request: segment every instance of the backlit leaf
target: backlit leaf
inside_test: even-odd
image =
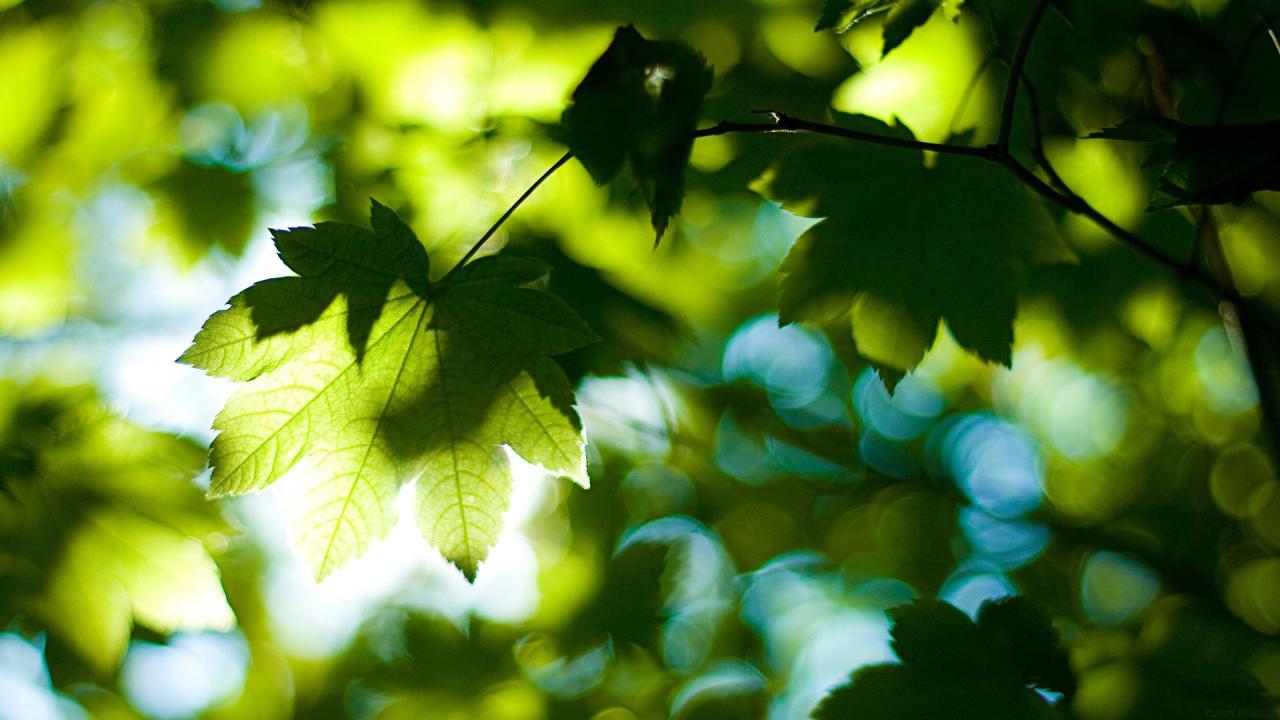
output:
[[[587,486],[582,431],[565,375],[547,355],[567,352],[594,340],[594,335],[566,304],[548,293],[524,287],[547,273],[541,262],[507,257],[488,257],[471,263],[441,283],[428,284],[428,258],[411,231],[389,210],[374,203],[371,230],[333,223],[274,232],[281,259],[299,275],[260,282],[231,299],[229,308],[211,316],[181,360],[213,374],[246,382],[216,418],[211,496],[240,494],[265,488],[307,458],[306,487],[292,523],[295,545],[321,579],[390,532],[397,519],[393,504],[401,486],[416,479],[417,523],[423,535],[471,579],[498,535],[510,493],[510,473],[500,449],[504,444],[529,461]]]
[[[102,672],[111,669],[121,658],[130,634],[131,617],[152,630],[163,632],[210,630],[230,631],[235,619],[223,594],[216,567],[205,549],[196,541],[167,526],[124,511],[106,510],[90,516],[69,542],[61,562],[55,570],[42,607],[47,620],[70,645]]]

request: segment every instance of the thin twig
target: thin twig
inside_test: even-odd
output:
[[[1049,6],[1049,0],[1038,0],[1021,35],[1009,68],[1009,76],[1006,82],[1001,111],[999,131],[996,147],[1001,154],[1008,154],[1011,139],[1013,116],[1016,103],[1017,91],[1024,66],[1030,49],[1031,43],[1039,24]]]
[[[1029,188],[1071,212],[1088,218],[1115,238],[1130,246],[1149,258],[1181,276],[1195,281],[1211,291],[1221,294],[1222,290],[1207,279],[1168,256],[1144,239],[1120,226],[1097,210],[1081,197],[1065,186],[1062,192],[1056,190],[1011,156],[999,161]],[[1047,164],[1047,158],[1039,161]]]
[[[441,284],[454,274],[469,261],[505,222],[540,185],[573,157],[573,151],[567,151],[534,181],[480,238],[452,268],[440,280]]]
[[[713,126],[696,131],[693,137],[704,137],[730,134],[753,133],[769,134],[810,133],[842,138],[882,145],[955,155],[993,159],[990,148],[965,146],[928,142],[911,139],[881,135],[800,119],[781,112],[765,111],[772,118],[772,122],[762,123],[746,123],[723,121]]]
[[[1038,95],[1033,83],[1024,74],[1021,78],[1032,118],[1033,143],[1032,148],[1033,158],[1040,169],[1044,171],[1052,186],[1045,183],[1009,155],[1000,161],[1023,181],[1028,187],[1070,211],[1090,219],[1117,239],[1122,241],[1181,276],[1194,280],[1212,290],[1219,290],[1216,286],[1197,272],[1195,268],[1180,263],[1140,237],[1126,230],[1104,216],[1070,188],[1049,160],[1044,150],[1041,114]]]
[[[1033,83],[1024,73],[1022,77],[1023,88],[1027,97],[1033,135],[1032,150],[1033,159],[1037,165],[1047,176],[1051,185],[1065,195],[1075,195],[1048,159],[1045,149],[1043,138],[1043,118],[1038,94]]]

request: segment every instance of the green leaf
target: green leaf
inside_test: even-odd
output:
[[[913,603],[896,608],[890,613],[895,625],[891,631],[893,649],[902,662],[916,667],[943,670],[960,664],[978,671],[990,666],[996,660],[985,644],[980,630],[962,611],[947,603],[920,598]]]
[[[1026,677],[1042,658],[1061,655],[1056,633],[1046,634],[1039,615],[1024,599],[1014,598],[983,604],[978,625],[951,605],[934,600],[921,599],[893,611],[892,645],[902,664],[868,666],[855,672],[850,682],[833,690],[819,705],[813,716],[819,720],[830,720],[859,717],[884,719],[938,717],[969,719],[991,718],[1017,720],[1055,717],[1055,709],[1027,685]],[[1005,631],[1016,629],[1032,631],[1025,637],[1009,637]]]
[[[909,37],[914,30],[925,23],[939,7],[958,7],[959,3],[946,0],[827,0],[814,31],[830,29],[843,33],[862,20],[884,13],[882,56],[887,55]]]
[[[1022,680],[1026,684],[1070,695],[1075,692],[1075,681],[1066,652],[1062,649],[1060,636],[1044,609],[1021,596],[1011,596],[985,603],[979,610],[978,626],[986,636],[988,641],[1011,666],[1020,668],[1023,674]]]
[[[55,570],[42,605],[43,615],[65,640],[102,673],[118,664],[127,644],[132,618],[151,629],[163,633],[204,630],[229,631],[234,624],[234,616],[223,594],[216,567],[205,549],[197,542],[174,529],[121,510],[103,510],[89,517],[69,542],[60,563]]]
[[[253,229],[255,194],[249,175],[217,166],[206,167],[184,161],[173,171],[155,184],[155,190],[169,202],[176,214],[181,227],[180,238],[190,246],[189,253],[197,258],[214,245],[233,255],[240,255]]]
[[[926,167],[922,155],[898,148],[836,141],[812,144],[786,157],[758,182],[764,193],[794,213],[826,219],[803,234],[783,263],[781,322],[830,319],[854,308],[854,337],[860,353],[881,367],[900,371],[912,368],[929,348],[940,320],[944,320],[958,342],[985,360],[1008,365],[1011,359],[1012,328],[1022,269],[1029,263],[1063,256],[1061,241],[1043,203],[1001,168],[978,159],[942,156],[933,168]],[[847,124],[863,131],[910,138],[906,132],[866,118],[851,118]],[[895,318],[890,338],[879,322],[858,322],[859,318]]]
[[[1100,131],[1089,137],[1149,143],[1155,147],[1149,163],[1161,166],[1162,171],[1158,186],[1148,209],[1153,211],[1177,206],[1240,203],[1255,191],[1280,190],[1280,120],[1251,124],[1194,126],[1163,118],[1146,119],[1130,118],[1118,126]]]
[[[679,211],[684,191],[684,170],[692,149],[693,135],[703,99],[712,86],[713,74],[703,57],[684,43],[648,41],[631,25],[618,29],[608,49],[592,66],[572,95],[572,101],[561,118],[568,145],[598,184],[604,184],[618,174],[627,159],[645,194],[658,240],[663,234],[671,217]]]
[[[865,718],[877,720],[916,720],[920,718],[948,718],[954,720],[1046,720],[1055,717],[1054,711],[1031,690],[1012,685],[1003,680],[956,672],[934,673],[908,666],[877,665],[862,669],[854,675],[852,683],[837,688],[818,705],[812,716],[818,720],[846,720],[852,718]]]
[[[494,256],[474,261],[435,287],[427,282],[427,256],[413,234],[392,212],[374,202],[371,231],[334,222],[274,232],[281,259],[300,276],[260,282],[231,299],[229,308],[212,315],[180,360],[216,375],[246,382],[218,415],[211,456],[213,497],[265,489],[306,457],[311,465],[293,525],[294,543],[321,579],[386,535],[397,520],[393,504],[401,485],[416,479],[417,521],[423,535],[471,579],[497,537],[510,494],[510,474],[500,448],[505,444],[528,461],[587,486],[582,432],[567,379],[548,355],[563,353],[593,341],[596,337],[565,303],[544,292],[521,286],[545,276],[546,266],[530,260]]]

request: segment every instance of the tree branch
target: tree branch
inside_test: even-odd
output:
[[[887,146],[935,152],[945,154],[993,159],[990,148],[965,146],[928,142],[911,139],[879,135],[801,119],[781,112],[765,111],[760,114],[770,115],[773,121],[764,123],[746,123],[723,121],[713,126],[696,131],[694,137],[702,137],[749,133],[772,134],[803,133],[817,134]]]
[[[1070,211],[1088,218],[1101,227],[1115,238],[1133,247],[1140,252],[1178,274],[1205,283],[1205,279],[1198,276],[1194,268],[1189,267],[1168,256],[1140,237],[1126,230],[1104,216],[1070,188],[1048,159],[1043,144],[1042,118],[1038,95],[1032,82],[1024,75],[1019,79],[1025,91],[1032,120],[1032,153],[1034,161],[1050,180],[1046,183],[1010,156],[1006,156],[999,160],[1028,187]]]
[[[723,121],[713,126],[695,131],[692,136],[696,138],[732,134],[774,134],[805,133],[825,135],[875,144],[955,155],[994,159],[990,149],[919,141],[910,139],[879,135],[805,120],[779,112],[762,111],[773,118],[771,122],[759,123],[747,123]],[[472,246],[464,255],[438,282],[443,283],[467,263],[539,186],[573,157],[573,151],[567,151],[527,188],[516,200]]]
[[[1067,195],[1073,194],[1064,180],[1048,160],[1044,147],[1042,114],[1038,94],[1032,82],[1024,73],[1021,79],[1027,98],[1033,136],[1032,141],[1032,156],[1037,165],[1047,176],[1051,185],[1060,192]]]
[[[1179,275],[1193,280],[1224,299],[1239,300],[1232,288],[1225,288],[1196,271],[1169,257],[1143,239],[1119,226],[1094,208],[1064,185],[1061,192],[1047,184],[1014,158],[994,145],[980,147],[962,146],[881,135],[800,119],[781,112],[764,111],[772,118],[772,122],[750,123],[726,121],[695,131],[692,136],[696,138],[734,134],[784,134],[809,133],[886,146],[982,159],[1002,165],[1030,189],[1071,212],[1088,218],[1114,237]],[[440,281],[447,279],[472,258],[529,196],[549,177],[573,157],[572,151],[566,153],[550,167],[513,203]],[[1037,161],[1047,165],[1042,153]]]
[[[1021,35],[1009,68],[1009,75],[1006,81],[1001,110],[999,131],[996,147],[998,152],[1007,156],[1011,139],[1012,125],[1018,87],[1033,38],[1040,22],[1049,7],[1049,0],[1038,0]]]

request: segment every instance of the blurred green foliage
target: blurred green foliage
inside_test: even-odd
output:
[[[1270,0],[1075,0],[1051,3],[1028,51],[1009,152],[1047,183],[1046,159],[1066,186],[1119,226],[1191,271],[1173,272],[978,160],[787,133],[683,135],[718,122],[768,123],[757,109],[886,135],[981,148],[997,140],[1008,69],[1033,2],[606,1],[348,0],[0,0],[0,429],[0,718],[772,718],[898,716],[914,707],[1096,719],[1274,715],[1280,687],[1280,496],[1265,377],[1277,374],[1273,320],[1280,307],[1280,200],[1274,190],[1277,58],[1259,14],[1280,11]],[[673,111],[627,75],[622,113],[662,122],[587,127],[625,169],[566,163],[498,231],[482,253],[544,260],[553,270],[539,286],[569,303],[603,341],[558,357],[575,388],[593,489],[583,492],[512,459],[513,497],[496,545],[472,586],[403,524],[318,586],[293,553],[284,521],[299,505],[307,479],[286,475],[264,494],[206,501],[209,423],[231,389],[173,362],[208,315],[242,287],[283,273],[266,229],[335,220],[364,226],[371,196],[405,218],[438,280],[568,145],[580,150],[574,90],[629,23],[675,65],[712,68]],[[1227,271],[1241,315],[1187,274],[1222,280]]]

